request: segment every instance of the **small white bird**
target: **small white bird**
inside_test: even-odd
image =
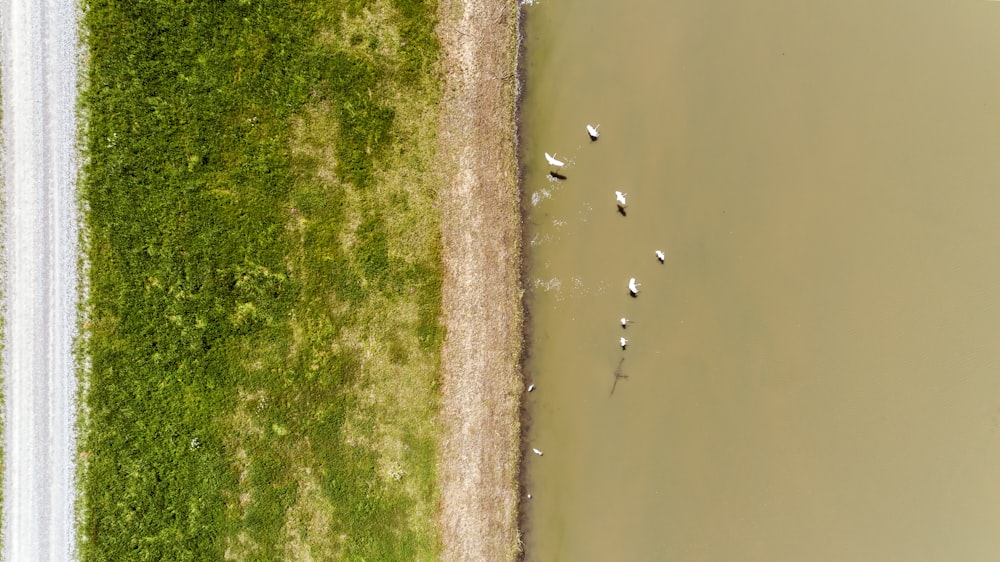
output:
[[[655,254],[657,258],[661,264],[665,262],[665,256],[664,252],[660,250],[655,250]]]
[[[620,344],[622,349],[625,350],[627,346],[628,342],[628,340],[624,337],[620,337]]]
[[[528,494],[527,495],[527,499],[532,499],[532,495],[530,493]]]
[[[620,320],[620,321],[622,328],[626,328],[629,321],[626,317],[622,317]]]
[[[598,129],[600,125],[592,126],[588,124],[586,127],[588,134],[592,141],[596,141],[600,135]]]
[[[628,285],[629,292],[634,296],[638,294],[640,284],[636,282],[636,278],[630,278]]]
[[[615,191],[616,199],[619,207],[624,208],[626,205],[626,196],[627,194],[620,191]]]
[[[531,392],[535,389],[535,385],[534,384],[530,384],[527,390],[527,392]]]
[[[543,452],[536,448],[532,448],[533,452],[538,455],[541,456],[543,455]]]
[[[549,155],[546,151],[544,154],[547,161],[551,166],[560,167],[564,167],[565,163],[561,161],[556,159],[553,155]]]

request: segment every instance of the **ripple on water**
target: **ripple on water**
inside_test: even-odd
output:
[[[530,247],[535,247],[539,246],[544,243],[548,242],[552,240],[552,236],[549,234],[545,234],[535,233],[529,242]]]
[[[543,188],[531,194],[531,200],[532,206],[537,206],[539,202],[552,197],[551,191]]]
[[[533,287],[547,293],[548,292],[554,292],[558,295],[561,291],[562,283],[560,279],[554,277],[547,280],[536,278],[533,283]]]

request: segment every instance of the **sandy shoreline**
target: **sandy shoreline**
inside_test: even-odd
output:
[[[447,331],[442,353],[441,422],[443,431],[437,470],[441,493],[439,520],[443,560],[511,560],[520,556],[520,536],[517,526],[519,506],[520,424],[519,419],[523,389],[520,367],[522,348],[521,223],[516,146],[517,56],[520,11],[516,0],[442,0],[439,6],[438,33],[442,43],[445,89],[439,135],[442,170],[442,239],[444,267],[443,298],[444,321]]]

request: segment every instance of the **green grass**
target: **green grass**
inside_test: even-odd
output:
[[[84,353],[89,357],[81,440],[83,509],[80,552],[82,560],[280,560],[291,559],[407,560],[436,558],[434,473],[441,271],[432,161],[439,85],[433,71],[438,49],[433,33],[433,1],[88,0],[83,23],[89,48],[88,86],[82,97],[87,126],[82,197],[89,208],[86,217],[89,295]]]

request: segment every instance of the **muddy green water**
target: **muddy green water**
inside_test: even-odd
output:
[[[992,560],[1000,556],[1000,1],[673,1],[541,0],[527,9],[526,97],[523,118],[531,325],[528,445],[545,453],[526,457],[525,542],[528,561],[643,561]],[[548,181],[544,150],[566,161],[565,181]],[[628,216],[616,213],[614,190],[628,193]],[[642,285],[637,299],[629,298],[625,284],[634,275]],[[599,142],[588,141],[585,124],[601,124]],[[624,376],[610,395],[620,358]],[[635,321],[624,332],[617,321],[624,315]],[[666,264],[656,262],[655,249],[666,251]],[[617,345],[622,334],[630,340],[626,352]]]

